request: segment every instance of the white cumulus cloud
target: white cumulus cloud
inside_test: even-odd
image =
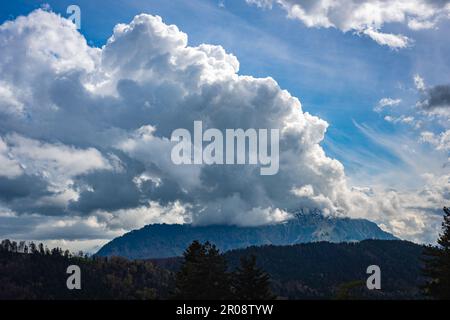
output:
[[[428,225],[417,231],[416,226],[427,219],[426,211],[409,210],[403,201],[349,187],[343,164],[327,156],[321,145],[328,127],[327,122],[302,110],[300,100],[282,89],[274,79],[239,74],[239,63],[236,57],[217,45],[189,46],[187,35],[174,26],[165,24],[160,17],[146,14],[137,15],[129,24],[118,24],[103,48],[90,47],[72,23],[51,12],[38,10],[0,26],[0,85],[4,90],[0,92],[0,206],[15,215],[2,217],[3,234],[20,236],[27,232],[39,238],[55,239],[82,240],[106,239],[146,223],[191,221],[196,224],[219,224],[256,225],[276,222],[289,218],[289,211],[301,208],[320,208],[326,213],[343,212],[349,216],[372,217],[397,235],[419,239]],[[205,128],[263,128],[280,130],[280,169],[276,176],[260,176],[258,166],[228,165],[175,166],[170,160],[170,135],[175,128],[191,129],[195,120],[202,120]],[[338,23],[325,15],[312,25]],[[343,29],[351,30],[356,28],[342,24]],[[19,221],[31,224],[24,227]],[[438,198],[434,205],[441,206]]]

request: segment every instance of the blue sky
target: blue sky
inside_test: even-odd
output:
[[[387,30],[400,31],[408,35],[413,34],[415,42],[411,48],[396,50],[377,44],[369,38],[331,28],[307,28],[299,21],[286,18],[286,13],[277,7],[272,10],[260,10],[242,1],[218,1],[204,0],[182,1],[88,1],[8,1],[2,4],[0,21],[10,20],[19,15],[24,15],[48,3],[54,12],[67,16],[66,9],[69,4],[78,4],[82,9],[82,32],[91,45],[102,46],[111,35],[113,27],[118,23],[128,23],[136,14],[145,13],[160,15],[167,24],[175,24],[189,36],[189,44],[194,45],[205,43],[221,45],[229,52],[237,56],[240,62],[240,73],[261,77],[272,76],[282,87],[301,100],[304,110],[323,118],[331,125],[324,146],[328,153],[342,161],[350,173],[358,168],[353,161],[334,151],[350,145],[352,149],[369,149],[393,162],[398,160],[390,151],[381,148],[359,130],[355,123],[367,124],[376,129],[393,134],[407,134],[410,128],[387,123],[380,114],[373,111],[374,106],[384,97],[402,98],[404,109],[413,108],[418,96],[414,89],[413,75],[420,74],[430,85],[450,82],[450,63],[446,60],[450,55],[450,43],[444,39],[450,27],[449,21],[441,23],[438,30],[427,30],[412,32],[400,25],[387,26]],[[334,148],[327,147],[332,143]]]
[[[438,231],[440,208],[450,200],[449,169],[450,132],[448,105],[431,105],[435,95],[448,102],[446,90],[450,82],[450,42],[447,37],[450,30],[450,4],[446,9],[438,7],[433,0],[415,0],[410,3],[428,3],[436,12],[429,16],[421,16],[414,4],[407,10],[405,21],[395,22],[397,18],[388,17],[381,24],[354,26],[347,31],[348,15],[329,16],[334,25],[327,28],[317,25],[307,26],[308,20],[292,11],[288,19],[288,4],[306,2],[301,0],[280,0],[262,9],[263,0],[188,0],[157,1],[145,0],[118,1],[114,0],[46,1],[3,1],[0,6],[0,24],[27,15],[40,7],[68,18],[65,8],[74,3],[81,8],[81,33],[91,47],[102,48],[113,33],[114,26],[120,23],[129,24],[140,12],[161,16],[165,25],[173,24],[189,36],[188,45],[194,47],[204,43],[218,45],[237,57],[240,63],[239,74],[259,78],[270,77],[276,80],[280,87],[301,101],[303,110],[326,121],[329,125],[325,138],[319,142],[327,156],[339,160],[345,170],[335,184],[345,180],[348,190],[330,191],[331,198],[342,191],[349,207],[358,204],[357,197],[366,197],[360,213],[352,216],[368,218],[378,223],[382,228],[403,238],[415,241],[431,241]],[[2,143],[14,153],[20,144],[39,145],[39,149],[60,148],[62,153],[67,152],[66,144],[73,143],[77,148],[95,158],[87,147],[95,147],[110,162],[110,146],[92,145],[85,138],[66,140],[63,134],[48,137],[37,129],[25,129],[11,125],[11,129],[0,130],[0,169],[2,157]],[[118,226],[119,212],[124,216],[137,215],[141,207],[129,207],[111,212],[115,219],[105,222],[104,213],[93,212],[91,218],[102,227],[104,222],[109,228],[101,236],[89,225],[92,234],[80,237],[71,236],[70,241],[88,241],[84,247],[103,242],[133,227],[141,226],[143,222]],[[11,225],[18,225],[22,218],[35,224],[35,219],[6,202],[10,215],[4,215]],[[375,40],[388,34],[408,37],[408,46],[402,47],[381,44]],[[81,189],[90,183],[95,184],[102,179],[101,174],[84,177],[77,182],[74,174],[68,181],[79,184]],[[178,210],[177,202],[161,203],[157,207],[163,215]],[[43,239],[54,241],[64,240],[53,230],[37,234]],[[339,171],[339,164],[326,162],[324,172],[330,172],[331,177]],[[410,25],[411,19],[420,16],[420,23],[432,22],[433,26],[417,28]],[[313,177],[306,186],[318,191],[324,186]],[[54,223],[50,214],[44,213],[45,229]],[[86,228],[81,219],[75,218],[70,224]],[[12,132],[18,132],[30,141],[11,136]],[[78,188],[68,189],[68,193],[82,195]],[[244,202],[248,206],[256,195],[251,194]],[[348,192],[357,192],[358,196],[346,198]],[[139,160],[130,155],[129,165]],[[364,35],[368,30],[375,31],[375,36]],[[0,228],[0,237],[10,234]],[[46,145],[56,141],[64,146]],[[404,0],[395,0],[387,3],[404,3]],[[75,210],[67,216],[81,214]],[[329,178],[321,172],[321,180]],[[126,132],[134,139],[137,134]],[[320,130],[322,124],[314,123]],[[2,216],[0,198],[0,221]],[[442,88],[444,93],[436,95]]]

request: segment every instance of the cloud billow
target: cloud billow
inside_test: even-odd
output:
[[[42,238],[47,231],[50,238],[64,233],[50,229],[61,228],[67,231],[67,238],[83,238],[80,234],[86,227],[86,239],[106,239],[145,224],[159,222],[178,223],[256,225],[276,222],[289,218],[289,211],[304,207],[322,209],[325,213],[344,212],[351,216],[368,216],[379,211],[378,204],[366,194],[348,187],[343,165],[326,155],[321,145],[328,126],[327,122],[302,110],[301,101],[280,88],[274,79],[239,75],[239,60],[219,46],[204,44],[194,47],[188,45],[187,35],[173,25],[166,25],[160,17],[143,14],[137,16],[128,24],[120,24],[115,27],[113,34],[102,48],[90,47],[72,23],[51,12],[38,10],[0,26],[0,188],[0,219],[24,219],[29,222],[35,214],[45,217],[42,226],[26,234]],[[280,169],[276,176],[260,176],[258,166],[240,165],[176,165],[170,160],[172,131],[180,127],[191,130],[195,120],[201,120],[206,128],[280,129]],[[12,236],[26,233],[15,223],[17,230],[7,234]],[[395,209],[384,200],[383,207],[386,211]]]
[[[47,183],[46,205],[29,206],[28,211],[47,215],[48,206],[54,206],[63,212],[90,214],[99,210],[111,211],[134,208],[155,201],[165,204],[179,201],[195,208],[192,219],[197,223],[261,224],[285,218],[284,210],[296,209],[306,203],[331,210],[340,205],[336,195],[346,190],[337,190],[345,179],[342,164],[327,157],[320,146],[328,124],[320,119],[302,111],[300,102],[278,86],[273,79],[238,75],[239,61],[221,47],[204,44],[194,48],[187,45],[187,36],[174,25],[167,25],[158,17],[143,14],[135,17],[129,25],[120,24],[115,27],[114,33],[103,48],[91,48],[68,21],[48,12],[38,10],[25,17],[4,24],[1,29],[2,45],[1,71],[5,76],[1,81],[3,92],[15,93],[2,98],[15,101],[2,104],[2,135],[7,162],[4,176],[15,181],[23,176],[35,177]],[[170,160],[170,133],[177,128],[192,129],[194,120],[202,120],[205,126],[222,130],[229,128],[273,128],[281,130],[281,171],[275,177],[260,177],[253,166],[176,166]],[[291,190],[310,184],[320,201],[299,198]],[[22,60],[13,67],[8,63],[12,58]],[[34,195],[16,193],[21,200]]]

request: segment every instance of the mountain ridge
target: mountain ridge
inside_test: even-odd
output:
[[[167,258],[181,255],[187,246],[194,240],[209,241],[215,244],[221,251],[225,251],[253,246],[270,245],[291,245],[295,244],[322,241],[337,242],[353,242],[367,239],[396,240],[397,238],[391,234],[382,230],[373,222],[363,219],[355,219],[336,217],[327,217],[320,214],[298,214],[292,219],[282,223],[251,227],[230,226],[224,225],[196,226],[189,224],[151,224],[140,229],[131,231],[105,244],[95,255],[102,256],[119,256],[131,259]]]

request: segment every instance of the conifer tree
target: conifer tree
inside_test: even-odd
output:
[[[225,260],[216,247],[208,242],[202,244],[195,240],[184,252],[184,261],[181,268],[176,277],[176,289],[175,298],[180,299],[190,299],[217,300],[230,298],[230,277],[227,271],[227,266]]]
[[[429,246],[425,248],[423,261],[424,263],[423,274],[429,279],[423,288],[426,295],[430,296],[437,299],[450,299],[450,209],[445,207],[444,208],[444,220],[442,224],[442,232],[437,240],[438,246]]]
[[[275,298],[270,289],[270,279],[268,275],[256,265],[256,257],[252,255],[248,258],[242,257],[240,263],[240,267],[236,271],[233,278],[234,298],[241,300],[269,300]]]

